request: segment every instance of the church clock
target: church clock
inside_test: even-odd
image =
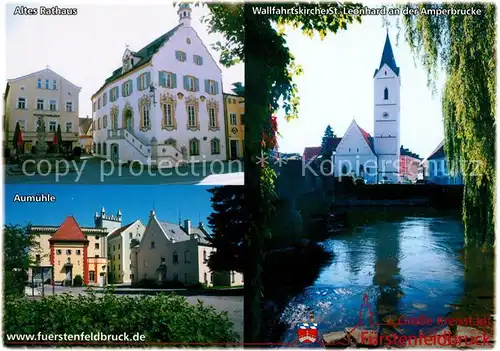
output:
[[[383,118],[387,119],[389,116],[390,115],[386,112],[384,112],[382,116],[383,116]]]

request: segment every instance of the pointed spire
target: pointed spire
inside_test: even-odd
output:
[[[399,68],[397,65],[395,60],[393,51],[388,32],[388,28],[386,28],[386,38],[380,63],[379,67],[375,72],[375,74],[382,68],[384,64],[387,64],[394,72],[395,74],[399,76]]]

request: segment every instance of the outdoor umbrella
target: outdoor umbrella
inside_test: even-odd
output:
[[[59,124],[56,133],[54,133],[53,143],[56,147],[56,152],[59,153],[61,142],[62,144],[62,137],[61,128]]]
[[[21,149],[23,147],[24,143],[23,132],[21,128],[19,128],[18,133],[17,141],[17,145],[18,149]]]
[[[19,148],[23,145],[23,138],[22,131],[20,127],[19,122],[17,122],[13,138],[13,145],[16,152],[19,152]]]

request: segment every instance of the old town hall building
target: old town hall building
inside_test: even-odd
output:
[[[214,59],[191,25],[191,8],[184,3],[178,7],[179,24],[137,52],[127,48],[122,57],[122,66],[116,69],[99,90],[92,96],[94,141],[93,152],[97,155],[116,161],[126,162],[137,160],[144,164],[152,164],[161,167],[167,167],[186,162],[223,160],[227,159],[223,94],[222,89],[222,72]]]

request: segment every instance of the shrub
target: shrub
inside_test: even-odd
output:
[[[77,287],[81,287],[83,284],[83,280],[81,276],[82,275],[76,275],[73,282],[73,286]]]
[[[73,150],[73,156],[78,157],[80,157],[82,153],[82,148],[78,146],[76,146]]]
[[[131,336],[139,333],[145,336],[146,342],[179,342],[216,343],[237,342],[238,338],[226,313],[217,313],[214,307],[204,306],[202,302],[192,306],[185,298],[174,294],[136,297],[128,296],[118,296],[109,291],[98,297],[91,290],[87,290],[87,295],[73,296],[69,294],[52,295],[38,300],[29,299],[25,297],[6,299],[4,307],[4,335],[9,334],[64,334],[70,330],[72,334],[91,333],[119,334],[126,333]],[[124,315],[127,319],[125,324],[123,320]]]

